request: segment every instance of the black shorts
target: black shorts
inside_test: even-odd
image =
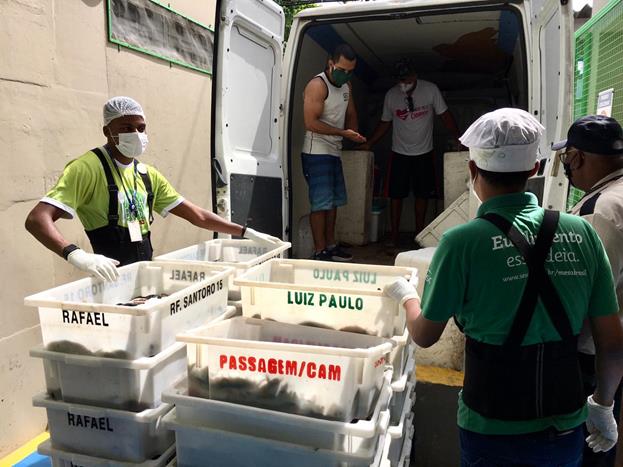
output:
[[[408,197],[411,187],[416,198],[424,198],[428,199],[436,197],[435,171],[434,168],[434,154],[432,151],[425,154],[414,156],[404,155],[396,153],[392,153],[388,169],[389,173],[388,179],[388,193],[390,198],[395,199],[400,199]]]

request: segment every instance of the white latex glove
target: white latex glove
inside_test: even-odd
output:
[[[592,395],[587,398],[588,412],[588,416],[586,422],[587,428],[590,434],[586,439],[588,446],[595,452],[608,451],[616,444],[618,436],[617,424],[613,414],[614,403],[610,406],[604,406],[596,403]]]
[[[386,285],[383,291],[385,295],[397,301],[400,305],[404,305],[407,300],[415,298],[419,300],[419,296],[417,292],[413,283],[409,282],[405,279],[401,277],[401,278],[391,284]]]
[[[81,249],[77,249],[68,254],[67,261],[79,269],[92,275],[97,278],[110,282],[114,281],[118,278],[119,274],[116,268],[119,263],[118,261],[99,254],[91,254]]]
[[[267,234],[260,232],[250,228],[247,228],[244,235],[244,238],[252,240],[270,246],[274,246],[279,244],[280,240],[276,237],[271,236]]]

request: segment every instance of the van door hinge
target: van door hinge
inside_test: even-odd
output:
[[[284,199],[289,199],[289,187],[288,180],[286,179],[284,179]]]

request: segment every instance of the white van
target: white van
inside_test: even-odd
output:
[[[248,222],[255,227],[297,243],[297,220],[308,212],[307,187],[301,171],[300,152],[304,132],[302,94],[307,81],[324,69],[329,52],[338,44],[344,42],[352,46],[358,57],[358,65],[352,83],[359,116],[360,132],[369,135],[378,121],[385,92],[392,86],[391,66],[398,58],[409,57],[417,62],[419,77],[437,83],[462,131],[482,113],[505,106],[521,107],[535,115],[547,129],[540,148],[543,169],[530,182],[530,187],[547,207],[564,210],[568,185],[561,167],[549,148],[551,143],[562,138],[570,122],[571,115],[573,10],[568,0],[385,0],[322,4],[299,13],[294,20],[284,55],[282,50],[284,15],[282,9],[270,0],[222,0],[216,37],[217,59],[215,64],[213,178],[215,209],[218,214],[240,223]],[[450,148],[442,125],[436,125],[435,150],[441,153]]]

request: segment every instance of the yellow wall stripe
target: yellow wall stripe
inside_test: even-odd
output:
[[[34,452],[35,452],[39,444],[49,439],[49,432],[44,432],[14,451],[10,454],[2,459],[0,459],[0,467],[11,467],[24,459]]]
[[[431,366],[421,365],[416,365],[416,374],[417,382],[424,382],[433,384],[437,384],[449,386],[462,387],[463,383],[464,373],[456,370]]]

